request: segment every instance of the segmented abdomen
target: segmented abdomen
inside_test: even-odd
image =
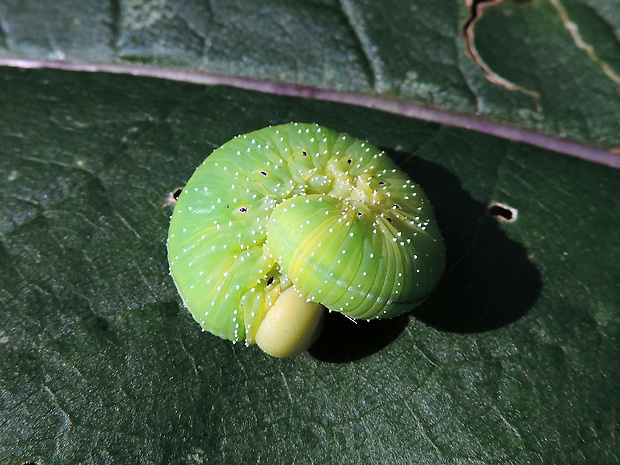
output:
[[[186,306],[203,328],[223,338],[253,342],[255,333],[267,310],[282,291],[293,283],[307,298],[355,318],[379,318],[395,316],[414,307],[430,293],[443,272],[444,248],[432,209],[421,190],[386,155],[368,143],[316,125],[292,123],[268,128],[235,138],[213,152],[195,172],[179,198],[171,222],[168,244],[171,273]]]

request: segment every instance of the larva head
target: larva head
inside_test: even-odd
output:
[[[295,287],[291,286],[282,292],[267,312],[264,319],[259,326],[255,339],[260,348],[270,355],[277,357],[289,357],[297,355],[305,351],[316,341],[322,328],[324,313],[322,305],[310,301],[301,295]]]
[[[179,197],[171,222],[168,244],[171,273],[186,306],[203,328],[223,338],[254,344],[269,308],[301,308],[309,300],[355,318],[389,318],[412,309],[429,295],[441,276],[444,264],[444,247],[431,207],[422,191],[385,155],[370,144],[316,125],[292,123],[268,128],[235,138],[212,153],[196,171]],[[302,295],[294,305],[288,292],[294,286]]]

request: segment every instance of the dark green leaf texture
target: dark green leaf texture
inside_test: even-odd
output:
[[[3,69],[0,73],[0,408],[0,462],[4,464],[197,463],[426,463],[430,464],[617,463],[620,378],[620,266],[620,231],[619,171],[491,137],[348,106],[272,96],[219,87],[210,88],[125,76]],[[165,243],[170,208],[162,206],[168,193],[181,186],[210,151],[236,134],[291,120],[312,121],[365,138],[387,150],[426,190],[435,206],[448,248],[448,274],[434,298],[413,314],[386,323],[354,325],[334,315],[315,348],[298,358],[279,360],[203,333],[181,305],[167,270]],[[491,202],[501,202],[519,210],[516,222],[502,223],[484,213]]]
[[[500,77],[540,97],[489,82],[478,65],[466,55],[460,32],[469,14],[465,1],[441,0],[426,1],[418,0],[212,0],[135,0],[102,2],[94,0],[65,0],[58,2],[6,0],[0,3],[0,58],[28,58],[38,60],[64,60],[71,62],[150,64],[332,89],[378,94],[471,114],[477,114],[611,148],[620,147],[620,9],[617,0],[534,0],[530,2],[506,0],[485,10],[474,29],[475,43],[483,61]]]

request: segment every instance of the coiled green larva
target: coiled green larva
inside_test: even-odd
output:
[[[368,143],[314,124],[291,123],[267,128],[234,138],[213,152],[198,168],[179,197],[171,221],[167,246],[171,273],[185,305],[203,329],[223,338],[253,344],[258,330],[267,313],[277,300],[288,288],[287,306],[320,304],[353,318],[390,318],[412,309],[426,298],[438,282],[443,271],[445,250],[432,208],[421,189],[381,151]],[[300,346],[287,342],[287,347],[275,349],[276,356],[287,356],[304,351],[314,338],[299,336]],[[309,323],[316,330],[319,322]]]

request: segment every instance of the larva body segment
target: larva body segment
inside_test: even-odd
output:
[[[171,273],[184,303],[203,329],[227,339],[252,343],[265,314],[283,291],[293,286],[307,299],[354,318],[390,318],[413,308],[425,299],[437,283],[443,271],[445,250],[432,208],[421,189],[381,151],[368,143],[313,124],[292,123],[267,128],[237,137],[213,152],[196,171],[179,197],[170,225],[168,248]]]

